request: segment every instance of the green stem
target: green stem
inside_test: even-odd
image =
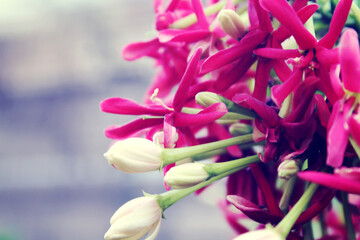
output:
[[[351,212],[349,206],[348,197],[348,193],[344,192],[341,192],[342,203],[344,215],[345,223],[349,240],[355,240],[356,238],[354,228],[351,217]]]
[[[279,232],[285,237],[287,236],[298,218],[299,218],[300,214],[304,211],[307,205],[311,199],[318,187],[318,185],[314,183],[311,183],[304,193],[298,201],[289,212],[281,221],[275,228],[278,232]]]
[[[360,160],[360,149],[356,142],[355,141],[352,137],[349,137],[349,140],[357,155]]]
[[[188,158],[214,150],[236,145],[244,144],[253,142],[252,134],[248,134],[246,135],[240,136],[227,139],[209,143],[194,146],[179,148],[167,149],[163,149],[162,153],[163,167],[169,164],[174,163],[180,160]]]
[[[225,162],[209,164],[204,167],[205,171],[209,173],[209,176],[214,176],[219,175],[225,172],[231,171],[232,169],[236,169],[240,170],[247,167],[250,164],[259,161],[260,159],[258,155],[253,155],[255,156],[251,156],[234,160]]]
[[[287,212],[288,210],[288,205],[294,188],[297,178],[298,177],[294,176],[290,178],[286,183],[285,189],[281,198],[279,205],[280,209],[284,212]]]
[[[166,192],[158,195],[154,195],[154,196],[157,200],[159,205],[162,209],[164,211],[172,205],[181,199],[202,188],[214,182],[232,174],[240,170],[236,168],[229,171],[223,173],[219,175],[213,177],[209,179],[191,187],[183,189],[177,189]]]

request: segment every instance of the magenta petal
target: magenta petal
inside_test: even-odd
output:
[[[209,23],[207,21],[206,17],[201,0],[191,0],[192,5],[197,18],[199,24],[202,29],[207,30],[209,29]]]
[[[319,94],[315,94],[314,96],[316,103],[317,108],[317,112],[320,122],[322,126],[327,127],[328,122],[330,117],[330,112],[328,107],[325,101],[323,96]]]
[[[211,56],[205,60],[201,67],[201,74],[205,74],[228,64],[241,57],[253,51],[266,37],[269,34],[263,31],[257,29],[248,32],[242,39],[239,43],[229,48],[222,50]]]
[[[315,13],[318,8],[318,5],[316,4],[310,4],[306,6],[305,6],[297,11],[297,14],[300,19],[302,23],[304,23]],[[291,32],[283,25],[281,25],[278,29],[273,32],[273,36],[281,42],[283,42],[283,41],[291,36]]]
[[[271,93],[273,101],[275,102],[277,106],[281,106],[282,103],[289,94],[300,84],[302,80],[303,70],[299,68],[295,68],[294,72],[292,74],[289,78],[289,79],[285,81],[285,83],[271,87]]]
[[[246,94],[236,94],[233,98],[232,100],[239,105],[251,109],[249,110],[254,110],[268,127],[275,127],[280,121],[278,114],[276,113],[274,109],[270,107],[263,102],[256,99]]]
[[[340,176],[327,173],[310,171],[304,171],[298,173],[298,177],[307,181],[313,182],[322,185],[332,188],[347,192],[356,194],[360,194],[360,182],[355,180]]]
[[[314,47],[317,43],[316,39],[311,33],[307,31],[299,17],[298,18],[295,11],[289,3],[285,0],[260,0],[260,4],[261,4],[263,8],[271,12],[276,19],[282,24],[291,32],[300,48],[301,49],[309,49]]]
[[[273,29],[269,13],[262,9],[259,3],[259,0],[254,0],[254,7],[255,7],[259,23],[259,28],[264,31],[270,33],[274,30]]]
[[[217,92],[222,92],[227,89],[233,84],[240,80],[246,73],[255,61],[256,59],[257,58],[250,53],[242,57],[237,61],[233,63],[231,67],[227,70],[222,71],[218,78],[217,79],[214,85],[214,90]]]
[[[209,35],[209,31],[205,30],[193,30],[173,29],[167,29],[165,30],[159,31],[158,36],[159,40],[161,43],[172,42],[194,42],[204,38]]]
[[[108,98],[100,103],[100,109],[104,112],[112,113],[116,114],[137,115],[164,115],[167,113],[172,112],[162,106],[157,105],[149,106],[143,106],[131,100],[126,99],[122,98]]]
[[[259,58],[258,64],[256,70],[255,80],[255,84],[253,93],[253,97],[261,101],[265,102],[266,98],[268,83],[270,77],[271,67],[272,69],[271,61],[260,59]]]
[[[175,110],[175,111],[180,112],[187,98],[188,93],[191,86],[198,72],[198,64],[202,53],[202,49],[198,48],[194,54],[190,59],[184,74],[180,82],[180,83],[173,100],[173,106]]]
[[[292,70],[289,67],[285,62],[286,61],[278,60],[273,60],[272,63],[273,68],[278,77],[279,77],[280,81],[284,83],[290,76],[292,74]]]
[[[319,41],[319,45],[330,49],[334,46],[344,26],[350,10],[352,2],[352,0],[340,0],[337,5],[331,20],[329,30],[324,37],[320,40]]]
[[[340,56],[341,72],[341,76],[343,83],[344,87],[348,90],[352,92],[360,93],[360,53],[358,39],[358,35],[356,31],[352,29],[346,29],[342,35],[340,41]]]
[[[163,119],[144,119],[140,118],[124,125],[119,127],[114,126],[106,129],[105,132],[106,137],[113,139],[123,139],[128,137],[143,129],[151,127],[162,124],[163,123]]]
[[[258,48],[253,51],[254,54],[263,57],[273,59],[285,59],[298,57],[301,55],[298,49],[286,49],[268,48]]]
[[[316,57],[318,61],[324,64],[329,65],[334,64],[338,64],[339,62],[339,53],[337,48],[333,49],[328,49],[324,47],[320,46],[318,46],[314,49],[316,49]]]
[[[122,56],[125,60],[132,61],[142,57],[152,55],[156,52],[157,52],[160,46],[161,46],[158,39],[157,38],[146,42],[140,42],[132,43],[128,45],[124,48],[122,52]]]
[[[329,121],[328,125],[327,140],[327,159],[326,161],[327,165],[331,166],[336,168],[341,166],[343,162],[344,154],[348,142],[349,132],[347,125],[346,116],[350,108],[349,104],[345,104],[340,100],[334,104],[332,111]]]
[[[227,109],[224,103],[216,103],[203,110],[197,114],[190,114],[178,112],[177,111],[174,115],[174,126],[179,127],[191,126],[198,125],[202,125],[210,123],[220,118],[226,114],[227,113]]]
[[[236,208],[240,210],[251,219],[257,222],[265,224],[270,222],[271,223],[276,223],[280,221],[281,217],[274,215],[269,212],[262,209],[255,204],[248,200],[242,197],[234,195],[228,195],[227,198],[228,201],[233,204]]]

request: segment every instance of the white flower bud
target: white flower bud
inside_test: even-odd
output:
[[[235,11],[228,9],[224,9],[219,12],[219,13],[218,17],[221,28],[230,36],[235,39],[238,40],[245,34],[245,27],[240,17]]]
[[[240,136],[246,134],[252,133],[253,130],[251,126],[247,124],[241,123],[235,123],[231,125],[230,124],[229,131],[232,136]]]
[[[204,167],[207,164],[203,164],[195,162],[196,163],[187,163],[171,168],[166,174],[164,178],[164,180],[167,184],[173,188],[177,189],[181,188],[185,188],[193,186],[205,180],[209,177],[209,174],[205,171]]]
[[[221,102],[221,100],[217,94],[212,92],[198,92],[195,97],[196,103],[202,106],[207,107],[213,104]]]
[[[111,225],[109,229],[106,233],[104,237],[107,240],[134,239],[134,240],[142,238],[147,232],[148,234],[145,240],[153,240],[157,237],[160,227],[162,215],[162,210],[155,198],[149,196],[144,197],[140,197],[132,200],[128,202],[119,208],[112,217],[110,221]]]
[[[296,161],[291,159],[287,159],[289,160],[284,160],[278,167],[278,175],[280,178],[289,179],[293,176],[297,174],[299,170],[299,167]]]
[[[153,142],[147,139],[139,138],[128,138],[128,139],[121,141],[116,142],[104,155],[110,165],[114,166],[118,170],[130,173],[134,173],[147,172],[157,170],[161,168],[162,162],[161,156],[162,148],[157,145]]]
[[[275,240],[285,240],[285,238],[278,232],[274,229],[263,229],[261,230],[257,230],[248,232],[240,235],[234,239],[233,240]]]

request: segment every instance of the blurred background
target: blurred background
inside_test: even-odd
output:
[[[109,166],[102,156],[112,141],[104,137],[103,130],[109,125],[121,125],[133,118],[113,115],[100,112],[98,103],[105,98],[119,96],[140,101],[153,75],[152,61],[146,59],[135,62],[126,62],[121,59],[121,49],[129,42],[147,40],[151,34],[153,18],[152,1],[146,0],[0,0],[0,208],[0,240],[29,240],[102,239],[109,226],[109,219],[120,206],[129,200],[142,195],[142,190],[151,193],[160,193],[164,191],[161,176],[158,172],[138,175],[132,175],[119,172]],[[222,191],[214,187],[199,197],[189,196],[166,211],[158,239],[176,240],[181,239],[230,239],[234,236],[217,207],[217,198],[223,196]]]

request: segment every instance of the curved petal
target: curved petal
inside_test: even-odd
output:
[[[173,106],[175,111],[179,112],[182,108],[185,103],[190,88],[194,80],[198,73],[198,64],[202,53],[202,49],[200,48],[199,47],[191,58],[188,64],[184,74],[180,82],[180,83],[173,100]]]
[[[134,115],[159,115],[161,116],[171,112],[171,111],[161,106],[157,105],[147,106],[143,106],[131,100],[123,98],[108,98],[100,103],[100,107],[101,111],[109,113],[119,114]]]
[[[159,40],[161,43],[172,42],[194,42],[204,38],[209,35],[210,32],[206,30],[193,30],[173,29],[167,29],[165,30],[159,31],[158,36]]]
[[[138,42],[132,43],[128,45],[124,48],[122,52],[122,56],[125,60],[132,61],[140,58],[146,56],[150,56],[157,52],[161,44],[160,44],[158,39],[157,38],[146,42]]]
[[[348,90],[352,92],[360,93],[360,52],[358,39],[358,35],[356,31],[352,29],[346,29],[342,35],[340,41],[340,56],[341,76],[343,83],[344,87]]]
[[[360,194],[360,182],[355,180],[336,175],[330,174],[328,173],[309,171],[298,172],[298,177],[307,181],[313,182],[321,185],[336,189],[347,192],[356,194]]]
[[[302,22],[290,4],[285,0],[260,0],[260,3],[263,8],[272,13],[273,16],[291,32],[300,48],[301,49],[308,49],[312,48],[317,44],[317,40],[315,38],[304,26]]]
[[[351,7],[352,1],[353,0],[340,0],[337,5],[331,20],[329,30],[324,37],[320,40],[319,41],[319,45],[320,45],[329,49],[332,48],[335,44],[341,32],[342,31],[348,16]]]

